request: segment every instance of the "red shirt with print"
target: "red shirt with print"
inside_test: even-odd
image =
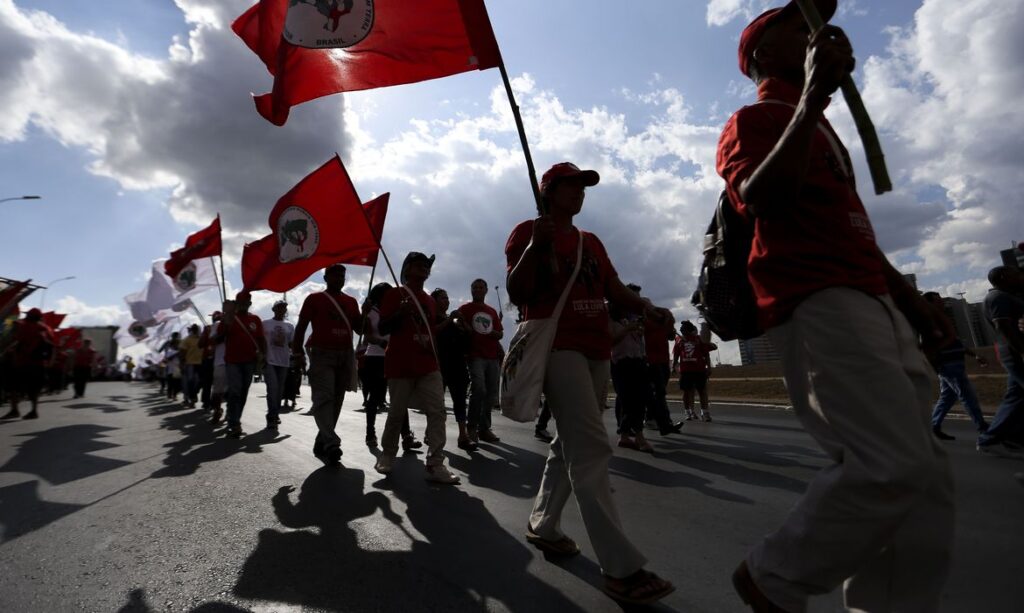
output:
[[[488,334],[493,331],[504,331],[495,309],[483,303],[470,302],[460,306],[458,310],[462,317],[469,325],[472,330],[468,357],[482,359],[498,359],[500,347],[497,339],[489,337]]]
[[[766,328],[783,323],[801,301],[815,292],[832,287],[850,287],[874,295],[888,293],[882,262],[871,223],[856,190],[850,157],[824,116],[814,137],[809,167],[801,190],[795,201],[775,204],[769,216],[756,218],[753,242],[747,272],[758,302],[760,323]],[[717,154],[717,170],[724,179],[731,202],[741,214],[748,215],[747,208],[738,194],[740,185],[758,168],[775,146],[792,117],[801,90],[777,79],[769,79],[762,82],[758,90],[759,103],[739,109],[728,121],[720,138]]]
[[[307,347],[336,350],[341,349],[351,349],[353,345],[353,334],[349,324],[359,319],[360,313],[358,302],[350,296],[341,292],[329,295],[325,292],[318,292],[308,296],[303,303],[300,313],[300,318],[304,318],[311,323],[312,331],[306,343]],[[331,299],[335,300],[348,319],[347,323]]]
[[[581,268],[562,311],[553,345],[554,349],[579,351],[590,359],[607,360],[611,355],[611,342],[608,311],[605,301],[607,284],[618,276],[600,240],[594,234],[583,232],[583,250]],[[524,320],[550,317],[575,267],[578,243],[575,226],[572,232],[557,233],[554,246],[558,267],[557,273],[552,273],[547,266],[540,266],[536,295],[522,309]],[[507,268],[510,272],[518,262],[531,240],[534,220],[526,220],[514,228],[506,244]]]
[[[401,304],[404,299],[411,299],[409,291],[413,292],[428,320],[424,321],[414,304],[412,314],[401,318],[391,331],[389,341],[385,351],[385,377],[390,378],[414,378],[423,376],[438,370],[438,366],[432,343],[432,325],[436,318],[436,307],[433,298],[421,290],[408,290],[403,287],[390,289],[381,300],[380,315],[382,321],[391,319],[401,308]]]
[[[43,345],[47,344],[51,345],[50,355],[57,351],[55,347],[55,338],[51,329],[45,324],[23,319],[17,322],[13,335],[16,346],[14,353],[14,363],[18,366],[43,366],[49,360],[42,357]]]
[[[262,320],[257,316],[251,313],[235,314],[235,320],[228,329],[225,341],[225,363],[243,363],[256,361],[258,350],[258,339],[263,337],[263,331]]]
[[[673,352],[674,358],[678,361],[680,373],[689,372],[702,372],[710,368],[710,347],[697,334],[676,336]]]

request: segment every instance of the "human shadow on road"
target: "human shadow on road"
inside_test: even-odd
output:
[[[824,453],[814,447],[789,444],[777,444],[744,438],[736,438],[692,433],[681,439],[661,439],[659,446],[672,450],[699,451],[722,455],[752,463],[778,467],[802,468],[815,471],[821,468],[828,459]],[[822,464],[810,464],[799,461],[794,458],[805,458],[813,460],[821,460]]]
[[[162,428],[175,431],[181,434],[180,438],[164,445],[168,451],[163,461],[164,467],[154,472],[151,478],[178,477],[194,474],[201,464],[222,460],[237,453],[261,453],[264,445],[272,444],[288,439],[291,435],[282,435],[266,430],[261,430],[238,439],[229,439],[219,436],[205,418],[205,413],[201,411],[191,411],[165,417],[160,424]]]
[[[39,480],[30,481],[0,488],[0,543],[6,542],[23,535],[32,532],[79,510],[86,506],[45,501],[39,497]]]
[[[530,450],[501,443],[488,445],[480,448],[499,457],[492,458],[480,452],[472,453],[468,457],[459,453],[450,451],[446,452],[450,467],[465,474],[472,485],[493,490],[516,498],[531,498],[536,495],[547,456]]]
[[[64,405],[66,408],[78,410],[83,409],[93,409],[102,411],[104,413],[116,413],[129,411],[129,409],[121,408],[111,404],[106,404],[84,402],[72,404]]]
[[[705,495],[726,501],[754,505],[754,501],[746,497],[714,488],[711,480],[684,471],[668,471],[639,460],[619,455],[613,455],[609,463],[609,473],[614,476],[618,476],[638,482],[658,487],[675,488],[689,488]]]
[[[80,424],[57,427],[42,431],[18,435],[29,439],[19,445],[16,454],[0,468],[0,472],[22,472],[36,475],[53,484],[63,484],[119,468],[130,462],[90,455],[92,452],[111,449],[119,446],[100,439],[103,434],[117,429],[93,424]]]
[[[131,591],[128,596],[128,602],[119,609],[116,613],[156,613],[157,609],[154,609],[148,602],[145,589],[137,588]],[[216,601],[201,604],[189,610],[189,613],[248,613],[249,609],[243,608],[230,603],[225,603]]]

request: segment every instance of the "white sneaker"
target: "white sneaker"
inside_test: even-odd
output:
[[[425,478],[427,481],[444,484],[455,485],[460,484],[460,478],[449,471],[445,465],[438,465],[436,466],[427,466]]]
[[[385,475],[392,473],[393,458],[382,453],[378,458],[374,468],[379,473]]]

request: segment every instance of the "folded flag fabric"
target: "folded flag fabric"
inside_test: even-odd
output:
[[[207,227],[191,235],[187,238],[184,246],[170,254],[170,258],[164,263],[164,271],[168,277],[175,278],[193,260],[222,254],[222,245],[220,220],[219,216]]]

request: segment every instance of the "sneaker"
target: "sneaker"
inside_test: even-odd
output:
[[[947,434],[942,431],[940,427],[933,427],[933,433],[937,439],[948,441],[955,440],[954,436]]]
[[[21,417],[20,412],[16,409],[12,409],[4,415],[0,419],[13,419]]]
[[[241,438],[244,434],[240,427],[230,427],[230,425],[226,431],[226,437],[232,439],[237,439]]]
[[[486,429],[479,432],[479,440],[489,443],[495,443],[500,441],[501,439],[493,433],[493,431],[489,429]]]
[[[1005,441],[993,441],[986,443],[977,442],[976,449],[978,452],[1000,457],[1010,457],[1014,458],[1021,457],[1024,451],[1019,445]]]
[[[422,448],[423,443],[415,439],[414,435],[410,435],[403,438],[401,446],[402,446],[403,451],[408,451]]]
[[[712,422],[712,418],[710,412],[702,412],[701,417],[701,421],[706,422]]]
[[[449,471],[445,465],[437,465],[435,466],[426,466],[426,472],[425,479],[430,482],[451,485],[456,485],[460,483],[460,478]]]
[[[662,435],[676,434],[680,433],[683,427],[685,422],[680,421],[682,422],[670,423],[665,427],[659,429],[659,433]]]
[[[36,410],[33,410],[28,413],[21,418],[24,419],[36,419],[38,418],[38,414]]]
[[[461,449],[468,451],[476,451],[478,448],[477,444],[474,443],[465,437],[459,437],[458,439],[457,446]]]
[[[479,439],[477,431],[475,427],[468,427],[467,430],[467,436],[469,440],[473,443],[478,443]]]
[[[535,428],[535,438],[539,439],[545,442],[551,442],[554,438],[549,431],[544,428]]]
[[[387,475],[392,472],[393,462],[393,458],[385,454],[380,454],[374,467],[375,471],[383,475]]]

